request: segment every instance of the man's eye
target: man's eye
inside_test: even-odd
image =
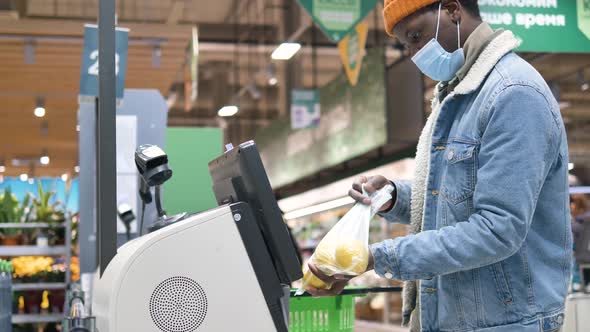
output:
[[[410,33],[409,36],[409,40],[414,43],[419,42],[421,38],[421,34],[420,32],[416,32],[414,33]]]

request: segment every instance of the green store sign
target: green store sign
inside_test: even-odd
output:
[[[479,0],[480,9],[483,19],[495,28],[501,27],[513,31],[517,37],[523,41],[518,50],[524,52],[577,53],[590,53],[590,0]]]
[[[310,14],[314,21],[320,28],[328,38],[337,43],[341,41],[344,37],[353,31],[359,22],[363,20],[369,12],[373,10],[379,0],[298,0],[301,6]]]

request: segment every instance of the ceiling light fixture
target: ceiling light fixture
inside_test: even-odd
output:
[[[268,84],[272,86],[275,86],[277,83],[278,85],[278,80],[276,76],[276,67],[274,63],[270,63],[267,67],[266,72],[266,74],[268,78]]]
[[[28,64],[35,64],[35,58],[36,44],[34,39],[32,38],[28,38],[26,39],[25,40],[24,49],[24,53],[25,63]]]
[[[61,180],[65,182],[68,180],[69,176],[67,173],[65,173],[61,175]]]
[[[162,50],[160,45],[158,44],[156,45],[154,45],[152,49],[152,67],[155,68],[159,68],[161,64]]]
[[[238,106],[233,105],[229,105],[227,106],[223,106],[220,110],[219,108],[218,115],[221,117],[229,117],[233,116],[238,113],[239,109]]]
[[[36,107],[34,110],[34,115],[37,117],[41,118],[45,116],[46,112],[45,106],[44,104],[44,100],[42,97],[38,97],[36,103]]]
[[[250,95],[254,100],[259,100],[262,96],[262,94],[260,90],[256,85],[254,82],[250,82],[247,86],[246,88]]]
[[[0,165],[0,173],[4,173],[6,171],[6,167],[4,165]]]
[[[74,171],[77,173],[81,172],[80,171],[80,166],[77,165],[74,167]]]
[[[34,178],[29,178],[28,181],[29,184],[32,185],[34,184]]]
[[[574,163],[569,163],[568,165],[568,169],[569,171],[573,170],[575,166]]]
[[[578,83],[579,81],[581,91],[585,92],[589,90],[590,90],[590,83],[585,77],[583,69],[578,72]]]
[[[42,165],[48,165],[50,162],[50,158],[47,152],[47,150],[43,150],[42,155],[39,160]]]
[[[292,58],[301,48],[301,44],[297,43],[292,43],[287,42],[280,44],[273,52],[271,56],[272,60],[288,60]]]
[[[24,173],[22,175],[21,173],[19,177],[22,182],[26,182],[28,179],[28,174]]]

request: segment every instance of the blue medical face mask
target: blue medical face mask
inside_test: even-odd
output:
[[[448,81],[452,79],[465,62],[464,52],[460,45],[460,26],[457,22],[458,45],[458,49],[452,53],[447,52],[437,41],[439,32],[441,12],[442,8],[442,1],[439,7],[439,9],[437,25],[435,38],[428,43],[418,52],[414,56],[412,60],[425,75],[436,81]]]

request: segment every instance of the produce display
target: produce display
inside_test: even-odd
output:
[[[41,272],[51,272],[54,262],[53,258],[49,257],[23,256],[12,258],[12,263],[14,270],[14,279],[20,279],[30,277],[32,277]]]
[[[13,281],[15,284],[22,283],[32,283],[36,282],[47,283],[61,283],[65,282],[66,266],[64,258],[22,256],[13,258],[10,263],[13,268]],[[62,313],[65,297],[65,293],[64,289],[54,289],[52,290],[31,290],[15,292],[13,296],[14,304],[13,313]],[[72,257],[70,263],[71,277],[72,281],[78,281],[80,277],[79,261],[77,257]]]
[[[72,281],[79,281],[80,279],[80,269],[79,258],[77,257],[72,257],[70,263],[71,277]],[[65,270],[65,265],[64,268]]]

